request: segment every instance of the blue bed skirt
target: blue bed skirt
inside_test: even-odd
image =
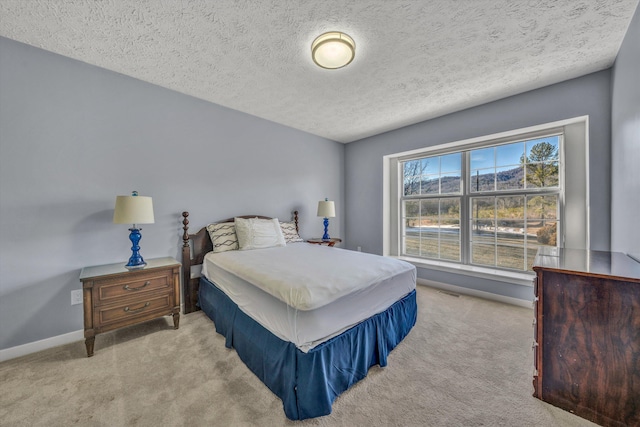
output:
[[[333,400],[352,385],[365,377],[370,367],[374,365],[387,366],[387,355],[401,342],[415,324],[417,315],[416,295],[415,290],[382,312],[371,317],[339,335],[305,353],[300,350],[292,343],[278,338],[238,308],[234,302],[206,278],[201,278],[199,290],[199,305],[215,324],[216,331],[226,338],[226,347],[235,349],[240,358],[253,373],[275,394],[282,400],[286,417],[292,420],[299,420],[331,414]]]

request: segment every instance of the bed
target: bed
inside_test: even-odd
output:
[[[267,387],[283,401],[285,415],[294,421],[331,414],[333,400],[365,376],[373,365],[387,366],[387,355],[403,340],[415,324],[417,312],[415,288],[416,276],[415,266],[391,258],[306,243],[299,238],[298,215],[296,211],[291,222],[280,223],[272,218],[256,215],[243,216],[217,221],[193,234],[188,231],[188,212],[183,212],[183,288],[186,314],[201,308],[212,320],[217,332],[225,337],[225,345],[235,350],[242,361]],[[287,225],[291,233],[286,242],[278,237],[277,244],[255,247],[248,244],[246,228],[267,226],[279,229]],[[229,234],[243,243],[238,250],[220,246],[230,245]]]

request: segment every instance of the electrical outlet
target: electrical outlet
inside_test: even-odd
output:
[[[71,305],[83,304],[83,293],[82,289],[78,290],[72,290],[71,293]]]

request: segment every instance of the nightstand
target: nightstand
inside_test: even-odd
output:
[[[83,268],[80,275],[83,287],[84,327],[85,342],[88,358],[93,355],[95,335],[167,315],[173,315],[174,329],[178,329],[180,314],[180,263],[172,257],[146,260],[148,265],[143,269],[129,271],[125,267],[125,262]]]
[[[308,239],[307,242],[313,244],[324,245],[332,247],[337,243],[339,243],[343,241],[339,238],[331,238],[328,240],[324,240],[321,238],[311,238],[313,239]]]

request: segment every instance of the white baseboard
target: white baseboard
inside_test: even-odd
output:
[[[23,356],[43,350],[74,342],[84,340],[84,330],[78,330],[76,331],[61,335],[9,348],[0,350],[0,362]],[[184,315],[184,304],[181,303],[180,308],[181,315]]]
[[[417,280],[417,284],[447,291],[496,301],[532,309],[532,301],[509,297],[488,292],[457,286],[435,281],[419,278]]]
[[[21,345],[5,349],[0,350],[0,362],[23,356],[43,350],[83,340],[84,338],[84,330],[78,330],[73,332]]]

